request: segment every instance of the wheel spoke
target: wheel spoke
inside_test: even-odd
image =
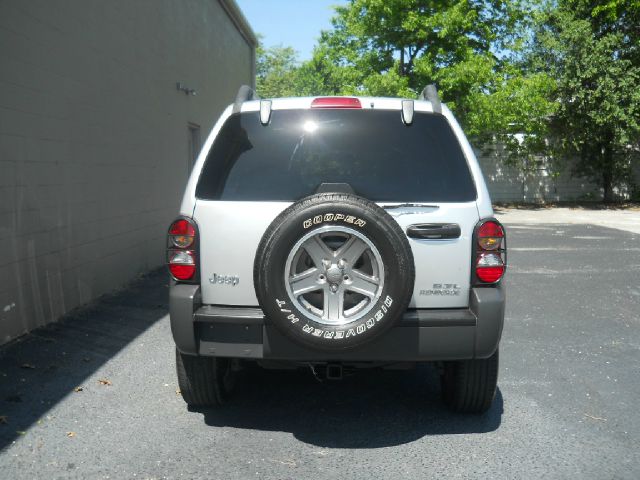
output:
[[[290,277],[289,281],[292,293],[295,297],[317,290],[322,289],[323,285],[318,283],[317,278],[319,270],[318,268],[311,268],[294,276]]]
[[[344,259],[349,265],[354,265],[357,261],[362,255],[369,247],[366,243],[359,238],[354,235],[349,238],[335,253],[336,258],[340,259]]]
[[[329,290],[330,289],[325,289],[324,294],[324,299],[323,318],[330,320],[335,322],[340,320],[343,316],[344,294],[341,290],[334,293]]]
[[[345,290],[351,291],[373,298],[378,290],[379,283],[379,279],[365,274],[357,270],[351,270],[351,283],[345,284]]]
[[[333,258],[334,253],[324,242],[320,237],[316,235],[308,239],[302,246],[311,258],[317,268],[322,268],[322,261],[327,260]]]
[[[285,280],[289,297],[297,311],[312,321],[327,325],[346,325],[356,321],[370,311],[385,282],[385,268],[380,254],[375,245],[366,235],[347,226],[335,225],[324,225],[307,232],[287,256]]]

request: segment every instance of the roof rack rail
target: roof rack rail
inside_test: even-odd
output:
[[[237,113],[240,112],[241,108],[243,102],[253,100],[259,100],[260,98],[255,92],[252,88],[246,85],[242,85],[239,89],[235,99],[233,109],[233,113]]]
[[[419,100],[426,100],[431,102],[432,106],[433,112],[441,114],[442,112],[441,100],[440,100],[435,84],[430,84],[425,87],[419,97]]]

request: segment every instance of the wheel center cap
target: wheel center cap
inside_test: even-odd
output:
[[[333,265],[327,269],[326,274],[328,281],[333,284],[340,284],[342,281],[343,273],[341,268],[340,268],[335,264]]]

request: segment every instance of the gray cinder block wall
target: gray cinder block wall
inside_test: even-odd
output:
[[[491,198],[493,202],[512,202],[535,203],[585,201],[601,201],[603,196],[601,187],[588,179],[572,175],[572,166],[569,161],[558,175],[554,176],[549,165],[542,163],[524,173],[517,168],[506,164],[507,156],[500,146],[493,148],[487,146],[479,149],[474,149],[484,175]],[[613,190],[619,200],[629,200],[632,192],[627,188]],[[634,179],[636,184],[640,184],[640,165],[636,165],[634,172]]]
[[[122,0],[118,1],[82,0],[1,0],[0,9],[0,245],[0,344],[57,318],[73,308],[122,285],[137,274],[164,263],[165,231],[178,209],[189,170],[192,144],[204,139],[224,107],[233,100],[239,85],[253,83],[256,38],[233,0]],[[177,82],[197,92],[195,96],[177,89]]]

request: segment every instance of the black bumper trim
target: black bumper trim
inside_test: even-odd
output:
[[[404,315],[398,326],[437,327],[475,326],[477,321],[475,314],[468,309],[456,309],[436,310],[416,309],[414,310],[408,310]]]
[[[172,283],[170,290],[170,317],[172,334],[178,348],[182,353],[256,359],[265,359],[305,361],[351,360],[364,361],[415,361],[458,360],[476,358],[487,358],[495,352],[501,337],[504,319],[505,294],[504,281],[492,288],[471,288],[468,308],[440,309],[408,309],[400,321],[384,335],[353,351],[334,353],[312,351],[304,348],[285,337],[265,317],[261,309],[256,307],[238,306],[202,305],[199,286]]]
[[[260,308],[256,307],[234,307],[210,305],[204,305],[194,313],[194,318],[196,322],[211,323],[228,323],[248,325],[263,325],[265,322],[264,314]]]
[[[458,309],[414,309],[408,310],[396,327],[430,327],[475,326],[477,321],[476,315],[466,307]],[[239,325],[271,325],[259,307],[234,307],[210,305],[204,305],[194,313],[194,321],[204,323],[229,323]]]
[[[227,357],[303,361],[320,361],[324,360],[341,361],[414,361],[473,358],[474,352],[475,334],[477,322],[476,316],[469,308],[431,310],[413,309],[406,312],[396,326],[383,336],[355,350],[335,352],[326,352],[310,350],[299,345],[286,338],[267,320],[260,308],[205,305],[194,311],[195,329],[200,354]]]

